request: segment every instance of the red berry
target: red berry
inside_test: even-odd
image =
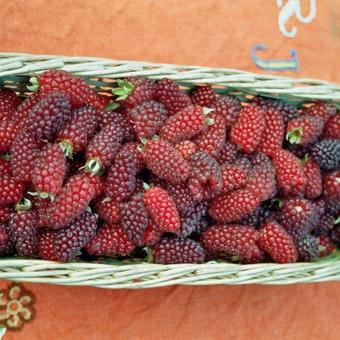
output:
[[[175,149],[179,151],[182,155],[184,159],[189,160],[190,160],[192,156],[197,150],[196,145],[193,141],[187,140],[185,140],[175,145]]]
[[[57,138],[61,145],[63,149],[65,156],[72,157],[73,153],[80,152],[85,150],[88,143],[93,136],[94,133],[97,126],[97,110],[87,104],[77,109],[72,112],[72,117],[62,128],[58,133]]]
[[[178,184],[186,181],[189,175],[189,166],[188,162],[184,159],[180,153],[167,142],[162,140],[150,140],[146,144],[142,154],[145,163],[148,169],[152,171],[154,174],[172,184]]]
[[[329,237],[325,235],[319,237],[319,248],[320,254],[319,252],[319,257],[324,257],[329,255],[336,249],[330,237]]]
[[[261,141],[259,146],[258,151],[263,153],[269,156],[273,155],[276,151],[282,148],[282,144],[283,142],[285,129],[283,119],[279,111],[274,110],[265,111],[265,121],[266,126],[263,132]]]
[[[10,161],[0,156],[0,174],[3,176],[7,175],[8,176],[12,176],[12,170]],[[12,155],[11,156],[12,158]]]
[[[216,101],[209,106],[213,109],[214,109],[214,113],[223,117],[227,128],[232,127],[236,122],[238,117],[241,110],[241,104],[239,100],[235,97],[230,95],[220,95],[216,100]]]
[[[16,138],[12,145],[11,150],[11,163],[13,178],[18,181],[32,182],[32,173],[35,161],[39,155],[39,149],[42,143],[36,139],[34,133],[26,131],[22,131]]]
[[[12,115],[21,101],[14,91],[8,89],[4,89],[0,91],[0,121],[7,117],[11,120]]]
[[[193,240],[184,238],[176,238],[164,237],[153,247],[153,251],[154,259],[155,263],[166,264],[189,263],[200,263],[204,262],[205,257],[205,253],[203,247],[197,242]]]
[[[116,202],[121,202],[129,199],[135,191],[136,187],[136,165],[133,157],[129,151],[125,150],[118,153],[114,161],[113,165],[109,168],[106,180],[106,193],[108,197],[113,198]]]
[[[64,179],[66,172],[66,162],[63,153],[59,144],[47,144],[42,150],[34,165],[32,176],[32,180],[35,190],[36,191],[41,194],[56,195],[60,192]]]
[[[34,256],[37,250],[38,234],[37,224],[38,218],[36,211],[23,211],[11,215],[9,223],[10,229],[13,236],[14,241],[16,249],[20,255],[25,256]]]
[[[192,104],[189,96],[182,92],[177,84],[172,80],[166,78],[157,81],[155,90],[154,99],[164,104],[167,110],[170,115],[174,115],[182,109]]]
[[[85,167],[85,171],[90,173],[95,174],[109,166],[111,162],[114,158],[117,153],[123,138],[123,132],[121,126],[115,123],[111,123],[113,124],[108,125],[95,135],[88,145],[87,147],[85,156],[87,161]]]
[[[312,160],[308,160],[304,165],[303,167],[304,175],[306,179],[306,184],[304,192],[305,197],[309,199],[314,199],[320,196],[322,192],[322,183],[321,172],[319,166]]]
[[[150,221],[144,233],[143,237],[143,241],[144,245],[149,246],[155,245],[156,243],[160,241],[161,238],[164,233],[161,229]]]
[[[276,177],[278,185],[284,192],[286,194],[291,194],[295,195],[303,191],[305,186],[306,182],[302,167],[299,162],[298,158],[290,152],[286,150],[278,150],[273,156],[272,158],[276,173]]]
[[[10,151],[11,146],[13,143],[15,139],[20,132],[20,128],[14,121],[10,121],[4,120],[0,123],[0,153],[2,152],[6,152]]]
[[[210,252],[224,253],[228,256],[236,256],[241,258],[240,260],[247,262],[259,262],[255,260],[262,255],[256,243],[258,239],[258,233],[253,227],[235,224],[231,224],[229,225],[211,225],[202,235],[202,242],[205,248]]]
[[[294,242],[292,238],[284,228],[274,221],[271,221],[266,223],[264,227],[259,230],[259,238],[257,242],[258,246],[264,251],[270,255],[274,262],[281,263],[289,263],[296,262],[298,258],[298,254]]]
[[[98,229],[96,235],[89,241],[85,247],[86,251],[91,255],[98,256],[112,256],[110,257],[129,255],[135,248],[134,243],[129,240],[126,235],[122,229],[117,223],[113,225],[105,225]]]
[[[248,176],[248,171],[247,171],[242,167],[237,165],[225,163],[221,167],[222,183],[223,181],[222,191],[223,193],[227,193],[237,189],[239,189],[245,186],[247,182]]]
[[[73,221],[67,228],[59,230],[57,235],[54,241],[54,252],[58,260],[65,262],[70,260],[75,257],[80,250],[95,236],[97,227],[97,216],[88,212],[85,212]]]
[[[171,232],[175,232],[180,229],[181,224],[179,214],[176,205],[174,201],[168,193],[163,189],[159,187],[152,187],[154,188],[147,189],[144,195],[144,202],[146,209],[147,209],[152,220],[158,227],[164,231]]]
[[[0,254],[1,256],[8,255],[12,254],[14,251],[14,245],[12,237],[10,228],[7,225],[0,223]]]
[[[92,175],[89,173],[85,172],[81,172],[83,176],[87,178],[89,182],[94,188],[95,193],[95,197],[97,197],[104,194],[105,190],[105,183],[104,178],[97,175]]]
[[[196,203],[189,189],[186,184],[182,184],[172,185],[168,183],[164,186],[164,187],[168,193],[173,199],[179,212],[182,213],[192,209],[195,205]]]
[[[96,211],[101,219],[105,221],[108,224],[112,225],[120,222],[120,210],[116,202],[113,200],[107,197],[106,198],[100,197],[96,203],[95,206]]]
[[[195,89],[193,91],[190,95],[191,100],[194,105],[207,106],[209,106],[214,103],[217,98],[216,94],[210,86],[206,85],[207,86],[202,86],[198,87]]]
[[[219,164],[227,163],[231,164],[237,159],[238,155],[237,147],[233,144],[232,144],[228,141],[226,141],[217,159]]]
[[[204,131],[195,138],[196,147],[198,151],[204,151],[208,153],[214,157],[218,157],[218,156],[223,148],[226,140],[226,127],[225,120],[222,115],[213,114],[212,119],[214,120],[214,124],[210,126]]]
[[[210,109],[200,107],[191,105],[186,107],[181,110],[176,114],[172,116],[167,120],[163,126],[160,131],[160,135],[163,139],[175,144],[180,142],[184,140],[190,139],[197,135],[205,129],[209,125],[213,124],[213,121],[208,116]]]
[[[307,234],[303,232],[296,232],[291,234],[293,238],[293,240],[297,249],[298,255],[298,260],[304,262],[309,262],[315,260],[319,255],[319,240],[314,236],[308,233]]]
[[[339,170],[331,172],[325,175],[323,183],[324,192],[324,196],[332,200],[340,200],[340,170]]]
[[[102,95],[98,94],[93,90],[90,90],[90,91],[87,98],[86,103],[97,109],[97,110],[104,111],[110,101],[110,97],[106,95]]]
[[[123,207],[121,213],[121,227],[124,231],[129,240],[133,242],[137,245],[143,245],[143,238],[144,234],[149,222],[148,212],[144,204],[144,199],[142,194],[138,193],[133,196]]]
[[[214,197],[220,193],[222,189],[223,184],[222,180],[221,169],[219,165],[215,159],[208,154],[204,152],[196,152],[192,158],[190,163],[191,167],[191,171],[190,176],[188,182],[188,187],[192,195],[196,201],[200,201],[210,199]]]
[[[151,80],[146,78],[138,77],[131,77],[124,80],[117,80],[118,87],[112,89],[113,94],[117,96],[117,101],[123,101],[125,107],[129,109],[141,104],[144,102],[152,100],[155,92],[155,87],[156,89],[155,83]]]
[[[323,132],[323,138],[326,139],[340,139],[340,114],[337,114],[329,118],[325,125]]]
[[[50,93],[55,92],[65,93],[70,99],[72,107],[79,107],[87,102],[90,92],[90,87],[88,86],[83,78],[77,77],[65,71],[59,70],[51,70],[43,72],[39,77],[37,81],[33,81],[33,87],[37,87],[34,83],[38,82],[39,92],[43,98],[44,97],[48,96]]]
[[[49,223],[49,227],[57,229],[67,226],[71,221],[82,213],[86,208],[95,195],[95,191],[93,185],[91,185],[87,177],[82,174],[78,174],[68,179],[67,183],[64,185],[59,194],[54,201],[48,208],[47,213]]]
[[[3,175],[5,176],[0,176],[0,205],[8,205],[16,203],[23,197],[24,193],[25,187],[24,183],[20,182],[16,182],[13,178],[7,175]]]
[[[9,220],[12,209],[10,207],[6,206],[0,206],[0,224],[6,224],[8,221]]]
[[[333,214],[329,213],[324,213],[319,219],[318,223],[316,227],[313,231],[314,234],[318,236],[323,235],[327,235],[333,228],[336,220]]]
[[[250,162],[253,167],[260,165],[266,164],[270,166],[271,165],[272,165],[271,159],[265,154],[260,152],[256,152],[248,156],[248,158]]]
[[[233,126],[231,130],[230,139],[233,144],[237,145],[239,149],[246,153],[251,153],[255,151],[261,141],[262,135],[266,125],[265,116],[264,111],[260,108],[256,106],[249,105],[242,108],[240,113],[236,122]]]
[[[306,199],[300,198],[290,198],[284,202],[281,209],[280,218],[280,222],[283,227],[290,231],[300,230],[311,231],[315,225],[316,219],[316,213],[312,202]]]
[[[136,167],[137,174],[138,173],[144,169],[144,164],[141,152],[139,151],[138,150],[139,143],[134,141],[130,141],[132,142],[129,142],[122,144],[119,150],[119,154],[121,152],[129,152],[132,157],[133,157]]]
[[[325,102],[314,102],[311,106],[307,107],[305,107],[302,111],[302,115],[312,116],[320,118],[325,122],[332,116],[336,114],[337,109],[336,108],[333,104]]]
[[[155,101],[147,101],[149,102],[144,102],[130,110],[129,110],[128,114],[131,119],[133,126],[135,132],[138,137],[147,138],[152,136],[156,134],[160,129],[166,121],[168,117],[168,113],[164,105]]]
[[[307,145],[316,142],[321,135],[323,130],[324,124],[321,118],[312,116],[302,116],[295,119],[291,120],[288,124],[286,132],[286,139],[292,144],[296,144]]]
[[[58,259],[55,253],[55,248],[54,248],[56,237],[57,239],[58,232],[55,230],[45,229],[47,230],[41,230],[38,239],[37,250],[37,254],[39,258],[46,260],[53,261],[57,261]]]
[[[255,196],[251,191],[243,189],[239,189],[230,193],[220,195],[211,201],[209,207],[209,215],[214,219],[220,222],[235,222],[240,220],[254,211],[260,203],[259,198]]]

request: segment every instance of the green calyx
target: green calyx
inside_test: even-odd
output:
[[[209,117],[209,114],[214,111],[214,109],[206,107],[202,107],[204,108],[201,110],[203,110],[204,122],[206,126],[210,126],[214,124],[214,118]]]
[[[152,187],[150,185],[144,182],[143,183],[143,189],[146,191],[150,189]]]
[[[140,143],[137,147],[137,151],[139,152],[143,152],[146,144],[147,144],[148,140],[148,139],[142,137],[138,138],[140,139],[141,145]]]
[[[304,157],[299,159],[299,162],[302,164],[300,165],[305,165],[310,159],[311,158],[309,154],[308,153],[304,155]]]
[[[32,208],[32,204],[30,200],[26,198],[23,198],[22,200],[18,202],[15,206],[15,210],[18,212],[23,211],[28,211]]]
[[[37,191],[39,192],[28,192],[29,195],[37,197],[43,199],[50,199],[51,201],[55,201],[54,200],[56,196],[54,194],[46,192],[41,192]]]
[[[60,146],[64,155],[64,157],[71,159],[73,158],[73,147],[71,143],[69,141],[65,140],[59,143]]]
[[[153,263],[155,262],[154,258],[154,254],[153,250],[149,247],[145,247],[144,250],[145,250],[147,255],[145,259],[147,263]]]
[[[39,88],[39,82],[37,78],[35,77],[31,77],[29,81],[30,81],[30,85],[28,85],[26,86],[28,90],[33,92],[37,92]]]
[[[340,214],[335,221],[334,224],[339,224],[340,222]]]
[[[106,112],[110,112],[116,110],[120,105],[119,103],[115,102],[111,102],[105,107],[104,111]]]
[[[7,161],[10,161],[11,159],[11,158],[10,154],[1,154],[0,157],[1,158]]]
[[[126,99],[134,89],[133,85],[128,81],[126,80],[122,80],[118,79],[117,82],[118,87],[112,89],[112,93],[117,96],[116,100],[118,101],[122,101]]]
[[[302,140],[303,135],[303,131],[302,128],[294,128],[286,134],[286,140],[289,141],[290,144],[300,144]]]
[[[97,159],[89,159],[86,163],[84,167],[84,171],[91,174],[92,176],[98,174],[101,170],[101,164],[99,160]]]

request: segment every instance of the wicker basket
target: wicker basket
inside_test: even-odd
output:
[[[312,263],[297,263],[284,265],[268,263],[264,264],[240,265],[221,262],[212,262],[201,264],[162,265],[139,262],[133,260],[125,261],[106,259],[96,262],[86,262],[76,261],[69,263],[59,263],[33,259],[25,259],[16,257],[0,259],[0,278],[20,281],[67,285],[92,286],[107,288],[140,288],[157,287],[177,284],[190,285],[229,284],[286,284],[340,280],[340,252]],[[13,89],[22,95],[28,94],[26,86],[31,76],[52,68],[62,69],[84,77],[99,93],[110,92],[111,86],[115,79],[130,76],[145,76],[153,78],[167,77],[176,80],[185,89],[189,89],[195,84],[211,84],[217,92],[234,94],[243,99],[250,94],[256,94],[293,101],[302,102],[313,99],[328,100],[340,104],[340,86],[322,80],[308,79],[296,79],[285,77],[250,73],[239,70],[149,63],[145,62],[117,61],[108,59],[88,57],[71,57],[4,53],[0,54],[0,85]]]

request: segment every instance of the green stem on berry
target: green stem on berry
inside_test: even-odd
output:
[[[115,99],[118,101],[122,101],[126,99],[134,89],[133,85],[129,82],[127,80],[123,80],[119,79],[117,81],[118,87],[112,89],[112,93],[117,96],[119,96]]]
[[[6,153],[8,154],[1,154],[0,157],[1,158],[7,161],[10,161],[11,159],[11,158],[10,154]]]
[[[110,112],[116,110],[120,105],[119,103],[115,102],[114,103],[113,101],[109,103],[104,109],[105,112]]]
[[[154,254],[152,249],[148,247],[145,247],[144,250],[146,251],[147,255],[145,259],[147,263],[154,263]]]
[[[156,141],[160,140],[160,137],[157,135],[153,135],[151,138],[151,140]]]
[[[302,140],[303,132],[302,128],[294,128],[286,134],[286,140],[290,142],[290,144],[300,144]]]
[[[92,174],[90,175],[95,175],[99,173],[101,169],[101,164],[99,160],[97,159],[89,159],[86,163],[84,167],[83,167],[85,172]]]
[[[212,126],[215,122],[214,118],[205,118],[204,121],[205,125],[210,126]]]
[[[299,158],[300,163],[301,165],[305,165],[310,159],[311,158],[309,154],[308,153],[304,155],[303,158]]]
[[[20,211],[28,211],[32,208],[32,204],[30,200],[26,198],[23,198],[22,200],[18,202],[15,206],[15,210],[19,212]]]
[[[150,185],[144,182],[142,182],[143,184],[143,189],[146,191],[150,189],[151,188]]]
[[[340,222],[340,214],[335,221],[334,224],[339,224]]]
[[[206,116],[210,113],[214,111],[216,109],[214,109],[207,107],[203,107],[202,111],[203,109],[203,115]]]
[[[29,81],[30,81],[31,85],[26,85],[27,89],[33,92],[37,92],[39,88],[39,82],[37,78],[35,77],[31,77]]]
[[[50,199],[51,201],[55,201],[54,200],[56,196],[54,194],[46,192],[28,192],[29,195],[38,197],[42,199]]]
[[[59,144],[61,148],[65,158],[73,159],[73,146],[69,141],[65,140],[64,140],[59,143]]]
[[[325,249],[326,251],[326,247],[322,245],[320,245],[319,244],[318,249],[320,253],[324,251]]]
[[[111,201],[111,198],[109,197],[104,198],[101,202],[102,203],[106,203]]]

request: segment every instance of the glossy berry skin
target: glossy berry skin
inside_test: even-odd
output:
[[[86,170],[92,173],[96,173],[100,170],[103,170],[110,165],[111,162],[114,158],[117,153],[123,138],[123,132],[121,126],[116,123],[111,123],[103,128],[102,130],[95,135],[89,143],[86,150],[85,156],[88,162],[92,160],[96,161],[99,165],[99,169],[95,169],[94,172],[90,165]]]
[[[80,152],[85,150],[88,143],[93,136],[94,132],[97,127],[97,110],[89,105],[85,105],[77,109],[72,112],[72,117],[62,128],[58,133],[57,137],[58,141],[65,145],[64,148],[68,146],[71,149],[64,153],[68,156],[72,156],[73,153]]]
[[[335,115],[337,110],[335,106],[333,104],[325,102],[316,102],[312,105],[308,107],[307,107],[302,110],[302,115],[306,115],[321,118],[323,122],[325,122],[331,117]]]
[[[26,131],[22,131],[16,138],[12,145],[11,150],[11,160],[12,174],[14,179],[18,181],[31,182],[32,180],[32,172],[36,161],[39,155],[40,148],[42,143],[38,140],[33,133]]]
[[[3,176],[12,176],[12,170],[10,161],[5,159],[0,156],[0,174]]]
[[[271,159],[265,154],[260,152],[256,152],[248,156],[248,158],[250,162],[253,167],[265,164],[270,165],[268,166],[272,165]]]
[[[202,107],[198,106],[191,105],[186,107],[168,119],[160,130],[160,134],[161,138],[175,144],[180,142],[184,140],[190,139],[198,134],[204,130],[207,126],[208,122],[206,121],[207,115]]]
[[[323,181],[324,195],[326,197],[329,199],[336,201],[336,200],[340,201],[340,170],[339,170],[326,174]]]
[[[58,235],[58,231],[49,229],[45,229],[47,230],[40,230],[37,247],[37,253],[38,257],[45,260],[54,261],[58,261],[57,255],[55,253],[55,241]]]
[[[101,111],[104,111],[106,107],[110,102],[110,97],[106,95],[102,95],[98,94],[93,90],[91,89],[88,96],[85,102],[94,108]]]
[[[174,115],[178,113],[182,109],[192,104],[189,96],[182,92],[177,84],[172,80],[166,78],[156,81],[156,86],[154,95],[154,99],[165,105],[169,115]]]
[[[81,174],[88,179],[89,183],[94,187],[95,194],[95,198],[96,197],[103,195],[105,192],[105,183],[104,178],[98,175],[93,175],[89,173],[83,171]]]
[[[18,182],[14,180],[11,176],[3,175],[5,176],[0,176],[0,206],[3,206],[12,204],[16,203],[23,197],[25,189],[25,186],[23,182]]]
[[[209,106],[213,109],[215,114],[223,117],[227,128],[229,128],[233,126],[236,122],[238,117],[241,110],[241,104],[239,100],[235,97],[230,95],[221,95]]]
[[[287,123],[291,120],[296,118],[300,115],[298,111],[295,107],[288,103],[283,101],[278,100],[274,100],[266,98],[259,96],[257,96],[253,98],[252,103],[253,103],[260,106],[264,111],[273,110],[278,111],[281,115],[283,119],[284,124],[287,125]]]
[[[191,92],[190,96],[191,100],[194,105],[205,106],[209,106],[214,103],[217,98],[216,94],[210,86],[207,85],[198,87]]]
[[[239,189],[230,193],[220,195],[211,201],[209,205],[209,216],[217,221],[222,222],[235,222],[240,220],[254,211],[260,203],[258,198],[254,196],[254,195],[251,191],[243,189]]]
[[[265,114],[263,110],[255,106],[250,105],[242,108],[240,113],[236,122],[232,127],[230,135],[230,141],[234,144],[241,150],[246,153],[250,153],[254,152],[257,148],[261,141],[262,135],[266,125],[265,118]]]
[[[11,213],[12,209],[10,207],[6,206],[0,206],[0,224],[6,224],[9,220]]]
[[[248,177],[249,179],[246,186],[246,189],[253,193],[254,196],[258,198],[261,202],[272,198],[276,195],[277,191],[275,175],[275,170],[271,163],[265,163],[256,166],[249,172]]]
[[[212,114],[211,116],[214,120],[214,124],[210,126],[204,131],[195,138],[196,147],[197,151],[204,151],[208,153],[214,157],[218,157],[225,143],[226,137],[226,126],[224,117],[222,115]]]
[[[268,220],[272,218],[275,212],[275,209],[271,209],[274,204],[270,201],[266,201],[257,207],[254,212],[253,212],[242,219],[239,223],[243,225],[248,225],[257,228],[265,224]]]
[[[101,219],[105,221],[108,224],[112,225],[120,222],[120,210],[117,203],[113,200],[109,198],[105,198],[101,197],[102,198],[99,198],[95,205],[95,210]]]
[[[231,164],[226,163],[221,166],[221,172],[223,185],[222,187],[222,191],[223,193],[227,193],[237,189],[239,189],[246,185],[248,177],[248,171],[247,171],[242,167],[237,165]]]
[[[11,118],[18,105],[21,103],[20,99],[16,94],[14,91],[8,89],[4,89],[0,91],[0,121],[1,121],[6,117]]]
[[[319,219],[318,223],[316,227],[313,231],[313,234],[317,236],[326,235],[333,229],[335,222],[336,219],[335,218],[333,214],[329,213],[324,213]]]
[[[307,234],[303,233],[293,233],[292,236],[296,247],[298,252],[298,261],[306,262],[310,262],[316,259],[319,255],[319,240],[314,236],[308,233]]]
[[[85,247],[86,251],[91,255],[98,256],[107,256],[112,257],[129,255],[135,248],[134,243],[129,240],[126,235],[118,223],[113,225],[105,225],[99,228],[95,236],[89,241]]]
[[[15,249],[14,246],[15,246],[12,239],[13,238],[11,234],[10,228],[5,224],[2,224],[0,221],[0,256],[9,255],[13,253]]]
[[[339,140],[340,138],[340,114],[336,114],[328,119],[325,125],[323,132],[323,138],[326,139],[335,139]]]
[[[30,112],[27,121],[26,126],[28,130],[35,134],[38,139],[48,140],[52,140],[56,134],[62,127],[66,121],[70,118],[71,114],[71,105],[68,96],[61,93],[55,92],[50,94],[46,97],[39,101]]]
[[[143,245],[143,237],[146,229],[149,223],[149,215],[144,203],[144,199],[142,194],[138,193],[131,197],[131,198],[123,207],[121,211],[121,227],[124,231],[129,240],[140,246]]]
[[[215,159],[205,152],[196,152],[190,161],[191,171],[190,176],[188,182],[188,187],[192,195],[196,201],[208,200],[214,197],[220,193],[222,189],[223,184],[222,180],[221,169],[219,165]]]
[[[160,129],[166,121],[168,117],[168,113],[164,105],[158,102],[154,101],[148,101],[141,104],[128,111],[129,118],[130,118],[133,125],[134,130],[136,134],[139,138],[147,138],[157,134]]]
[[[326,139],[317,143],[313,146],[311,154],[314,161],[318,164],[321,169],[326,170],[337,170],[340,165],[340,140]]]
[[[292,237],[282,226],[275,221],[268,221],[259,231],[259,238],[257,242],[258,246],[264,251],[269,254],[273,261],[277,263],[292,263],[297,261],[298,257],[298,253]]]
[[[235,224],[231,224],[229,225],[212,225],[204,232],[203,232],[201,240],[205,248],[210,252],[224,253],[228,256],[238,256],[242,261],[251,262],[258,262],[254,259],[261,257],[262,253],[256,244],[258,237],[258,233],[253,227]]]
[[[106,192],[107,196],[113,199],[117,202],[125,201],[129,199],[135,191],[136,187],[136,164],[134,159],[130,152],[125,150],[118,153],[114,161],[113,165],[109,168],[105,184],[106,188]]]
[[[196,153],[197,149],[195,142],[189,140],[185,140],[175,145],[175,149],[179,151],[182,155],[184,159],[189,160],[190,160],[192,156]]]
[[[95,236],[97,227],[97,216],[88,212],[85,212],[80,216],[73,221],[67,228],[59,230],[54,242],[54,251],[56,256],[59,261],[65,262],[70,260],[75,257],[78,252]]]
[[[47,96],[53,92],[60,92],[66,94],[70,98],[71,104],[73,108],[77,108],[86,103],[88,97],[90,92],[90,87],[86,84],[84,79],[75,76],[65,71],[59,70],[49,70],[41,74],[38,79],[39,85],[39,92],[43,98]]]
[[[142,153],[142,156],[147,168],[153,172],[154,174],[172,184],[178,184],[186,181],[189,175],[189,164],[175,148],[171,146],[168,142],[161,140],[151,140],[147,142],[147,143]]]
[[[95,195],[95,191],[93,185],[91,185],[88,179],[82,174],[78,174],[68,179],[59,194],[47,210],[47,214],[49,223],[49,227],[56,229],[62,228],[68,225],[71,221],[82,213],[86,208]]]
[[[60,191],[65,177],[66,171],[66,162],[63,153],[59,144],[46,144],[41,151],[39,156],[36,161],[32,173],[32,182],[34,186],[35,191],[39,193],[47,193],[51,195],[57,195]]]
[[[34,256],[36,252],[38,239],[37,218],[37,213],[34,211],[25,211],[12,214],[9,222],[10,229],[13,236],[14,241],[16,249],[19,254],[23,256]]]
[[[181,225],[180,218],[176,205],[174,201],[168,193],[163,189],[159,187],[154,187],[147,190],[144,194],[144,203],[147,210],[151,219],[158,227],[164,231],[171,232],[175,232],[179,229]]]
[[[303,169],[304,175],[306,179],[306,185],[304,191],[304,196],[309,199],[314,199],[320,196],[322,192],[322,181],[321,172],[319,167],[313,160],[309,160],[304,164]]]
[[[136,172],[138,173],[142,170],[143,170],[145,166],[144,163],[143,159],[142,154],[139,150],[138,152],[138,147],[140,144],[139,142],[135,141],[132,141],[122,144],[119,150],[119,154],[121,152],[125,152],[125,151],[129,152],[132,157],[133,157],[136,167]]]
[[[272,159],[274,167],[275,167],[277,183],[284,193],[288,195],[295,195],[303,191],[305,186],[306,182],[302,167],[299,162],[298,158],[290,152],[286,150],[279,150],[274,154]]]
[[[321,135],[323,130],[324,124],[323,120],[321,118],[312,116],[301,116],[297,118],[292,120],[288,124],[286,132],[286,138],[291,144],[295,144],[306,145],[316,142]]]
[[[261,141],[259,145],[257,150],[269,156],[273,155],[277,150],[281,149],[284,137],[285,128],[282,116],[277,110],[269,110],[265,112],[265,128],[262,135]]]
[[[192,195],[189,188],[188,188],[186,184],[182,184],[172,185],[168,183],[164,186],[164,187],[168,193],[173,199],[179,212],[184,213],[191,210],[196,204]]]
[[[9,151],[15,139],[20,132],[20,129],[18,125],[13,121],[4,120],[0,122],[0,153],[5,153]]]
[[[319,248],[321,249],[319,255],[319,257],[324,257],[329,255],[336,249],[334,244],[333,243],[331,238],[327,236],[320,236],[319,239]]]
[[[283,227],[289,231],[302,230],[307,231],[311,231],[315,225],[316,219],[316,213],[312,202],[306,199],[302,198],[290,198],[285,201],[281,209],[280,216],[280,222]]]
[[[161,240],[162,236],[164,233],[158,226],[149,221],[149,223],[144,233],[143,238],[143,244],[146,246],[152,246],[154,245]]]
[[[227,139],[217,159],[219,164],[228,163],[232,164],[236,160],[238,156],[238,152],[237,147],[233,144],[231,144]]]
[[[164,237],[153,247],[153,251],[154,259],[155,263],[164,264],[192,263],[202,263],[205,258],[205,253],[203,247],[197,242],[193,240],[184,238],[176,238]]]

